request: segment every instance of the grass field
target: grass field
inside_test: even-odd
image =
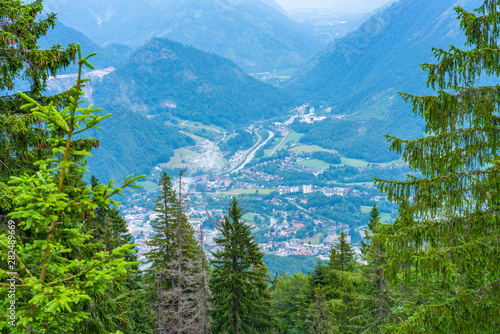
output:
[[[301,138],[306,134],[302,133],[298,133],[290,129],[289,128],[289,133],[287,137],[285,139],[282,144],[277,150],[279,150],[284,146],[291,142],[299,142],[300,138]]]
[[[287,137],[281,142],[282,138],[279,138],[275,145],[270,149],[264,151],[266,157],[270,155],[275,147],[280,143],[282,143],[276,148],[275,152],[276,152],[284,148],[288,143],[293,142],[299,142],[300,138],[306,134],[302,133],[298,133],[290,129],[289,128],[289,133]]]
[[[361,210],[363,213],[367,213],[371,211],[372,210],[372,206],[361,206]]]
[[[146,181],[142,182],[137,182],[137,185],[141,186],[146,192],[156,192],[157,190],[158,185],[156,183],[149,181]]]
[[[189,133],[182,131],[178,131],[192,138],[196,141],[196,144],[198,144],[207,140],[209,139],[199,136]]]
[[[311,243],[311,245],[315,245],[319,244],[320,237],[321,236],[317,235],[311,238],[304,239],[303,242],[305,244],[309,244],[309,240]]]
[[[206,125],[200,122],[185,121],[181,121],[179,124],[179,127],[189,127],[194,128],[205,129],[211,131],[220,132],[218,133],[225,132],[225,130],[224,129],[218,126],[212,125]]]
[[[193,160],[200,156],[200,154],[191,151],[191,150],[184,148],[179,148],[181,149],[176,149],[174,152],[174,156],[170,158],[169,162],[167,163],[160,164],[160,167],[169,168],[179,168],[186,167],[186,162]],[[184,163],[181,161],[185,161]]]
[[[306,160],[298,162],[297,164],[313,168],[324,169],[328,169],[330,165],[330,164],[325,162],[321,160],[315,159],[309,159],[311,160]]]
[[[242,216],[242,218],[248,221],[253,221],[254,217],[255,216],[250,214],[246,214]]]
[[[337,153],[337,151],[328,149],[325,149],[317,145],[301,145],[291,149],[291,151],[293,151],[297,153],[308,152],[319,152],[323,151],[324,152]]]
[[[365,167],[370,163],[368,162],[360,159],[346,158],[342,157],[341,160],[341,164],[335,165],[333,166],[341,166],[346,165],[354,167]]]

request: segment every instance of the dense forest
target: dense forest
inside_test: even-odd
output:
[[[148,269],[140,271],[135,248],[119,210],[118,195],[144,177],[130,175],[121,183],[95,178],[86,164],[102,140],[86,136],[101,131],[105,119],[117,117],[84,102],[84,67],[92,69],[92,54],[82,54],[79,43],[42,49],[36,42],[56,24],[54,13],[37,19],[43,8],[41,0],[28,4],[18,0],[3,0],[0,9],[0,93],[0,216],[0,296],[0,329],[1,333],[227,333],[498,333],[500,329],[500,222],[499,215],[500,163],[497,150],[500,143],[499,86],[477,86],[482,75],[499,75],[500,0],[485,0],[475,13],[455,8],[467,42],[467,51],[452,46],[449,50],[435,49],[437,64],[426,63],[421,66],[428,75],[427,86],[435,90],[435,95],[420,96],[401,93],[402,98],[426,124],[427,137],[410,141],[387,135],[391,152],[400,155],[416,173],[403,181],[374,178],[378,188],[400,207],[394,224],[383,224],[376,204],[370,211],[360,254],[356,254],[344,230],[333,246],[327,261],[318,260],[311,271],[289,274],[286,269],[269,274],[264,256],[243,217],[243,203],[234,197],[227,204],[225,218],[213,222],[219,233],[211,250],[204,244],[203,225],[197,233],[187,219],[181,170],[177,188],[166,173],[161,174],[155,206],[154,237],[149,240],[151,251],[146,254]],[[44,95],[47,78],[75,62],[79,71],[73,88],[54,96]],[[14,92],[18,80],[29,81],[30,89],[24,92]],[[326,141],[336,135],[325,130],[322,134]],[[325,157],[336,162],[337,155]]]

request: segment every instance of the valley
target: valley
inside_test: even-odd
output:
[[[157,196],[157,184],[163,170],[178,182],[178,172],[185,168],[187,172],[183,177],[183,191],[189,220],[198,232],[203,225],[206,244],[210,246],[217,233],[214,227],[225,214],[224,208],[233,196],[239,197],[245,208],[244,218],[251,228],[259,247],[266,253],[280,256],[299,255],[308,255],[326,259],[333,244],[337,242],[341,230],[346,231],[358,254],[368,218],[369,210],[376,202],[384,222],[392,222],[397,214],[397,206],[387,201],[374,186],[370,175],[401,177],[410,170],[400,160],[384,163],[372,163],[339,155],[338,151],[300,142],[304,135],[293,130],[294,125],[318,123],[337,117],[324,108],[317,113],[308,104],[291,110],[286,115],[265,121],[260,121],[242,129],[230,130],[195,121],[175,120],[181,131],[195,140],[197,144],[175,150],[172,158],[151,168],[146,181],[139,183],[144,189],[130,193],[120,208],[128,222],[130,231],[139,245],[139,259],[147,250],[146,241],[153,233],[151,222],[156,216],[153,203]],[[252,140],[245,146],[241,137],[251,136]],[[235,139],[233,144],[227,145],[231,138]]]

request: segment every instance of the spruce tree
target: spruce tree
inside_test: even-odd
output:
[[[283,277],[279,278],[275,288],[272,292],[272,309],[280,324],[278,328],[284,333],[295,333],[306,332],[308,325],[306,322],[307,316],[306,311],[309,305],[307,304],[308,284],[308,278],[301,273],[295,274],[288,276],[284,272],[282,276]]]
[[[387,280],[383,276],[383,266],[386,262],[385,246],[377,235],[383,233],[383,225],[380,220],[380,213],[375,203],[370,213],[370,219],[365,230],[365,234],[364,238],[367,242],[361,241],[362,245],[361,251],[362,253],[362,259],[367,262],[362,268],[362,272],[368,281],[368,288],[366,292],[368,296],[365,302],[368,313],[369,320],[365,329],[366,333],[373,332],[382,332],[381,327],[388,322],[391,322],[392,309],[396,304],[396,292],[389,289]]]
[[[416,140],[404,140],[389,136],[392,150],[402,154],[403,160],[409,163],[410,168],[422,172],[422,177],[409,175],[406,181],[375,180],[378,187],[388,195],[388,199],[400,203],[411,200],[407,209],[399,215],[393,227],[384,236],[388,264],[384,265],[386,277],[394,284],[417,284],[418,292],[426,299],[419,304],[406,305],[408,319],[401,324],[385,327],[400,333],[428,332],[433,333],[498,333],[500,328],[500,218],[498,211],[500,180],[500,163],[497,150],[500,143],[499,127],[500,123],[499,113],[500,85],[480,86],[478,81],[486,76],[498,76],[500,72],[498,37],[500,30],[500,1],[487,0],[474,12],[468,12],[459,7],[455,7],[461,27],[465,33],[468,51],[451,46],[449,50],[433,49],[438,63],[420,65],[428,74],[427,87],[437,90],[434,95],[419,96],[401,93],[404,100],[412,104],[414,112],[425,119],[427,136]]]
[[[156,319],[157,332],[166,333],[200,333],[204,325],[203,320],[204,313],[201,306],[196,304],[200,299],[201,290],[207,286],[203,282],[205,273],[200,263],[203,258],[201,249],[194,236],[194,231],[183,212],[182,193],[182,178],[179,179],[179,190],[177,195],[173,189],[169,176],[164,172],[159,183],[160,195],[156,202],[156,211],[159,215],[152,225],[155,233],[148,243],[152,248],[146,255],[151,266],[146,279],[148,285]]]
[[[63,49],[58,44],[45,51],[37,46],[37,40],[47,32],[56,22],[56,14],[48,14],[46,18],[42,19],[37,18],[43,8],[41,0],[30,3],[26,3],[19,0],[3,0],[0,7],[0,88],[5,94],[0,96],[0,189],[4,188],[10,176],[29,171],[34,172],[38,167],[33,163],[51,155],[51,147],[48,134],[50,130],[43,119],[35,116],[30,109],[20,108],[26,101],[17,93],[10,93],[14,88],[15,81],[28,83],[30,87],[24,93],[42,104],[48,104],[52,102],[60,106],[68,103],[67,94],[63,94],[53,97],[42,96],[47,78],[54,75],[75,60],[76,46],[72,44]],[[12,206],[12,197],[3,192],[0,197],[0,209],[5,215]],[[89,150],[91,146],[96,145],[96,141],[89,141],[84,149]]]
[[[108,333],[118,329],[125,334],[138,332],[145,333],[151,333],[149,328],[150,322],[149,310],[146,304],[145,292],[140,283],[142,273],[139,269],[137,256],[135,252],[126,255],[125,259],[129,262],[135,263],[129,268],[129,274],[111,282],[106,290],[94,294],[92,300],[81,303],[82,310],[90,313],[89,318],[76,325],[74,333],[80,333],[84,332],[89,334]],[[103,250],[110,252],[124,245],[131,244],[131,235],[128,231],[125,219],[120,216],[118,209],[108,206],[99,205],[94,211],[94,215],[85,219],[82,223],[82,232],[93,237],[79,250],[86,258],[92,258],[94,254]],[[93,174],[89,182],[92,188],[99,187],[99,181]]]
[[[94,188],[81,186],[75,187],[74,179],[82,180],[87,170],[80,164],[84,158],[92,155],[73,138],[91,128],[98,128],[98,124],[109,115],[101,116],[93,106],[83,107],[81,85],[88,80],[82,79],[82,66],[92,67],[88,60],[91,55],[83,59],[78,46],[78,61],[79,69],[76,87],[71,89],[70,104],[61,111],[54,104],[44,105],[23,93],[19,93],[28,103],[23,109],[31,108],[32,115],[43,120],[47,125],[51,136],[47,139],[53,148],[50,157],[37,161],[38,172],[34,174],[25,173],[18,176],[12,176],[6,189],[12,198],[11,218],[19,220],[17,231],[34,231],[30,238],[21,239],[19,235],[0,235],[0,250],[4,261],[9,250],[14,249],[16,264],[7,269],[0,269],[0,277],[4,283],[8,277],[15,277],[16,295],[16,316],[15,327],[0,321],[1,333],[63,333],[73,331],[77,323],[89,317],[89,313],[79,307],[84,300],[92,300],[93,296],[107,288],[110,280],[116,280],[127,274],[127,268],[133,265],[123,257],[132,252],[133,245],[129,244],[118,247],[112,253],[101,251],[94,254],[95,258],[80,257],[78,251],[85,247],[85,241],[91,237],[82,232],[76,217],[92,216],[92,211],[99,205],[119,204],[111,198],[127,186],[132,186],[138,178],[128,177],[121,187],[115,187],[111,180],[108,185],[100,185]],[[10,284],[0,283],[0,293],[5,296]],[[0,303],[6,309],[10,299],[5,299]],[[17,242],[12,246],[14,238]]]
[[[215,258],[212,262],[213,269],[210,282],[210,286],[212,293],[211,301],[213,309],[212,314],[213,322],[211,328],[214,333],[240,334],[247,333],[270,333],[276,324],[271,312],[271,301],[270,290],[267,280],[267,269],[262,259],[263,255],[251,234],[250,228],[242,219],[242,210],[237,201],[233,196],[228,212],[219,231],[221,235],[214,239],[218,249],[212,253]]]
[[[324,288],[318,286],[314,290],[314,301],[311,305],[308,310],[309,334],[332,334],[337,332],[337,328],[335,326],[335,321],[333,313],[329,304],[330,304],[326,299]]]
[[[344,271],[353,271],[355,266],[354,253],[353,249],[352,244],[347,241],[347,234],[342,229],[338,241],[340,241],[331,248],[329,265],[331,269],[335,270]]]

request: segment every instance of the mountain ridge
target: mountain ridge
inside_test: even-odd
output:
[[[163,37],[193,46],[204,51],[215,53],[234,61],[247,72],[258,72],[297,67],[301,65],[321,49],[322,45],[309,28],[290,19],[272,0],[260,1],[238,0],[219,0],[151,1],[143,4],[133,0],[78,0],[72,1],[52,0],[47,3],[47,9],[56,11],[60,20],[65,24],[80,31],[100,45],[112,43],[124,44],[136,48],[154,37]]]

